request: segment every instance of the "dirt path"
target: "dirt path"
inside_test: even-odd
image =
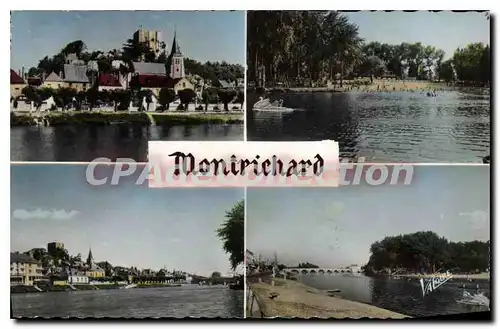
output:
[[[278,279],[274,279],[275,285],[273,286],[267,283],[251,283],[250,286],[260,301],[261,309],[265,317],[288,317],[309,318],[313,317],[324,318],[352,318],[356,319],[369,317],[382,319],[391,318],[399,319],[407,317],[407,316],[373,306],[357,302],[351,301],[329,296],[323,292],[295,281]],[[246,313],[250,316],[259,316],[255,311],[255,307],[253,314]],[[272,295],[278,295],[273,300]]]

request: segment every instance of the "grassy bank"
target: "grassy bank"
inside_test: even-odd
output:
[[[70,113],[48,113],[42,117],[49,122],[50,126],[85,125],[104,126],[118,124],[127,124],[147,126],[152,124],[151,117],[156,125],[165,125],[169,126],[182,125],[221,124],[243,124],[243,114],[237,113],[224,114],[222,113],[165,113],[135,113],[119,112],[115,113],[89,112],[72,112]],[[29,115],[23,114],[11,114],[11,127],[20,126],[32,126],[36,125],[35,118]]]
[[[11,115],[11,117],[10,121],[11,127],[22,126],[32,126],[36,124],[34,120],[31,116],[27,115]]]
[[[364,318],[372,318],[383,319],[392,318],[397,319],[406,318],[407,316],[387,310],[370,305],[343,299],[329,295],[324,292],[295,281],[279,279],[274,279],[274,286],[266,282],[249,284],[251,289],[257,298],[253,303],[259,300],[258,307],[252,307],[252,301],[247,301],[248,314],[252,317],[260,317],[262,312],[264,317],[307,318],[315,317],[320,318],[351,318],[355,319]],[[277,296],[272,299],[271,296]]]

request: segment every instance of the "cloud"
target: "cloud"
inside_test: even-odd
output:
[[[173,243],[177,243],[181,242],[181,239],[180,238],[174,238],[169,241]]]
[[[44,210],[40,209],[32,210],[21,209],[17,209],[13,211],[13,217],[17,219],[26,220],[38,219],[59,220],[68,220],[73,218],[81,212],[74,210],[57,209],[49,210]]]

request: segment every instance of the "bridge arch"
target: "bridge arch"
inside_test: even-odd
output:
[[[319,270],[318,271],[319,274],[323,274],[326,272],[322,269],[321,269]]]

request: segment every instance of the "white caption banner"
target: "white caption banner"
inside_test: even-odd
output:
[[[240,187],[251,186],[255,187],[314,186],[335,187],[339,186],[339,150],[338,143],[330,140],[314,142],[255,142],[233,141],[220,142],[216,141],[204,142],[182,141],[150,141],[148,146],[149,160],[149,175],[148,179],[149,187],[161,188],[166,187]]]

